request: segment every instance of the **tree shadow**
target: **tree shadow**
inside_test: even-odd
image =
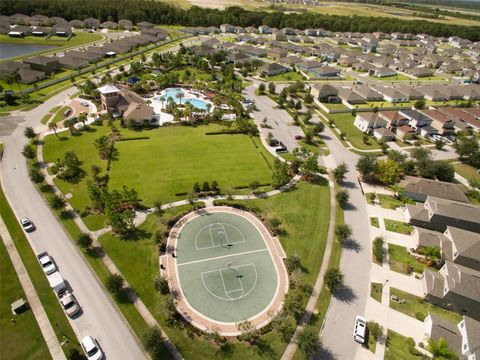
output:
[[[358,188],[358,186],[355,182],[347,181],[342,181],[341,184],[342,187],[349,189],[354,189]]]
[[[357,253],[362,250],[362,245],[361,247],[360,243],[355,240],[351,239],[348,239],[342,242],[342,247],[347,250],[351,250],[357,252]]]
[[[234,353],[234,349],[233,345],[229,342],[228,341],[223,344],[220,347],[217,351],[216,354],[221,358],[228,358],[232,357],[233,353]]]
[[[129,241],[137,241],[143,239],[150,238],[152,235],[152,233],[140,228],[135,228],[135,229],[128,233],[122,237],[122,240]]]
[[[350,211],[358,209],[357,208],[357,207],[349,202],[345,204],[342,208],[344,210],[350,210]]]
[[[320,350],[314,357],[315,360],[336,360],[337,358],[333,352],[329,349],[322,345]]]
[[[335,291],[333,295],[337,300],[344,302],[349,304],[352,303],[358,298],[351,287],[347,286],[343,286],[343,287]]]
[[[316,176],[309,182],[316,185],[328,186],[328,180],[322,176]]]
[[[254,351],[259,355],[262,357],[273,359],[277,357],[276,353],[267,340],[259,338],[255,342]]]
[[[94,246],[86,250],[87,255],[93,258],[98,259],[96,258],[101,258],[105,256],[105,253],[102,247],[98,246]]]

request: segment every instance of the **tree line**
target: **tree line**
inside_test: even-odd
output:
[[[238,7],[230,7],[224,10],[202,8],[194,6],[188,9],[183,9],[161,2],[142,0],[121,0],[115,1],[97,0],[5,0],[0,3],[0,12],[5,15],[20,13],[31,16],[37,14],[63,17],[68,20],[95,17],[102,22],[108,20],[117,21],[121,19],[129,19],[136,23],[144,21],[160,24],[192,26],[218,26],[224,23],[228,23],[237,26],[259,26],[263,24],[277,28],[290,27],[299,29],[314,28],[321,28],[332,31],[353,32],[373,32],[380,31],[388,33],[398,32],[419,34],[425,33],[435,36],[457,36],[474,41],[480,40],[480,26],[463,26],[437,23],[420,20],[387,19],[380,17],[344,16],[320,14],[310,12],[300,13],[292,13],[257,11],[251,11]]]

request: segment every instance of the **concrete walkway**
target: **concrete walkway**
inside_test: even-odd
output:
[[[6,247],[8,253],[26,296],[28,303],[34,315],[51,355],[54,360],[67,360],[58,340],[41,302],[31,281],[17,250],[2,218],[0,216],[0,235]]]

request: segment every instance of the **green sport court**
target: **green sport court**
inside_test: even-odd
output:
[[[238,214],[230,212],[199,212],[199,215],[186,222],[177,234],[176,255],[176,274],[180,290],[187,304],[200,316],[219,323],[234,323],[254,317],[269,307],[278,291],[279,281],[276,268],[270,252],[258,228],[247,218]]]

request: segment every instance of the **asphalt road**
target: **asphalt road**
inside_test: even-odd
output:
[[[145,356],[126,322],[116,308],[111,298],[107,295],[81,253],[76,248],[62,226],[57,220],[43,199],[29,179],[25,160],[21,154],[22,148],[27,141],[23,134],[23,130],[27,126],[40,127],[40,119],[53,107],[57,105],[77,90],[72,87],[46,101],[35,109],[27,113],[24,122],[20,123],[10,135],[3,137],[5,148],[3,159],[0,165],[0,177],[3,189],[15,213],[19,217],[28,216],[37,226],[37,230],[28,236],[33,249],[36,253],[47,250],[53,257],[57,264],[62,275],[71,287],[83,311],[81,315],[71,321],[72,326],[78,338],[90,335],[97,339],[105,354],[107,359],[145,359]],[[38,271],[42,271],[39,266]]]
[[[327,145],[336,164],[344,162],[348,165],[349,172],[341,186],[350,192],[350,204],[345,211],[345,222],[351,226],[353,231],[352,240],[347,243],[342,252],[340,267],[344,275],[345,288],[337,293],[332,299],[326,318],[324,328],[321,334],[324,348],[317,358],[322,359],[341,359],[350,360],[355,359],[359,346],[353,339],[352,335],[355,316],[364,314],[366,305],[371,261],[371,241],[369,231],[369,219],[364,198],[357,180],[356,162],[359,156],[352,153],[346,149],[328,127],[324,129],[323,138]]]

